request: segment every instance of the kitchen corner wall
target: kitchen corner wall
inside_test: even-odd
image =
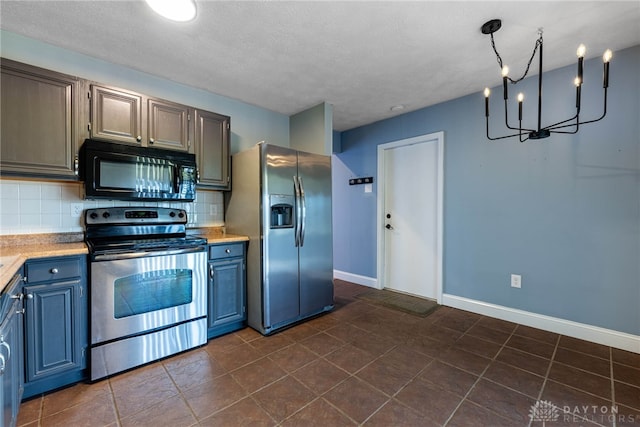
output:
[[[211,227],[224,226],[224,216],[223,193],[216,191],[198,190],[196,201],[183,203],[102,201],[82,200],[83,184],[78,182],[52,182],[0,179],[0,235],[43,233],[82,232],[84,229],[82,215],[82,210],[90,208],[124,206],[144,206],[181,208],[186,210],[189,222],[187,227]]]

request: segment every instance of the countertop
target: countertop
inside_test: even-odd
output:
[[[0,293],[4,291],[5,286],[9,283],[15,274],[26,261],[31,259],[72,255],[88,255],[88,249],[82,238],[82,233],[62,233],[58,234],[22,235],[0,236]],[[248,236],[228,234],[216,228],[211,229],[197,229],[189,230],[189,234],[197,234],[207,238],[208,244],[248,241]]]

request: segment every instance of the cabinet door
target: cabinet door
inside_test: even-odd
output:
[[[138,145],[142,145],[144,138],[143,119],[143,100],[142,95],[132,92],[95,85],[91,85],[91,107],[90,130],[91,138],[108,140]]]
[[[17,299],[9,309],[9,313],[0,326],[0,378],[2,385],[0,389],[0,402],[2,405],[2,426],[11,426],[15,425],[21,398],[22,388],[22,376],[23,366],[21,357],[22,353],[22,328],[21,326],[22,318],[18,311],[21,304]]]
[[[77,156],[79,128],[78,111],[80,105],[79,96],[79,80],[73,77],[4,59],[1,65],[0,89],[1,105],[0,170],[2,174],[70,179],[77,179]]]
[[[195,115],[195,139],[197,160],[199,177],[199,186],[217,189],[226,190],[230,189],[229,163],[230,159],[229,154],[229,141],[230,121],[229,117],[205,111],[196,110]]]
[[[154,99],[148,99],[148,126],[149,146],[188,152],[191,145],[189,137],[192,133],[189,129],[191,116],[189,107],[167,101]]]
[[[232,259],[211,261],[209,264],[208,327],[216,327],[227,323],[244,320],[245,315],[245,293],[244,262],[244,258],[234,258]]]
[[[69,281],[38,285],[25,286],[24,291],[26,304],[25,311],[25,330],[26,378],[27,382],[38,380],[47,376],[74,369],[83,369],[86,365],[83,350],[86,340],[83,336],[83,330],[82,325],[86,323],[86,315],[82,283],[79,279]]]

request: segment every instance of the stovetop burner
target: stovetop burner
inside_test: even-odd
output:
[[[195,235],[187,235],[186,230],[187,216],[186,211],[181,209],[165,208],[127,207],[125,208],[107,208],[89,209],[85,211],[86,234],[85,239],[91,254],[103,254],[126,253],[145,251],[156,251],[191,248],[207,245],[207,238]]]

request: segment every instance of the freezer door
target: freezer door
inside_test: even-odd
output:
[[[300,287],[300,313],[302,317],[320,312],[333,305],[332,220],[331,191],[331,157],[302,152],[298,152],[298,175],[302,190],[302,213],[303,221],[301,229],[301,245],[299,249]]]
[[[278,199],[294,201],[295,197],[294,188],[294,177],[297,173],[297,158],[296,151],[283,147],[268,145],[263,145],[261,149],[262,163],[262,198],[263,274],[263,328],[268,330],[275,325],[298,318],[300,314],[299,306],[298,267],[298,249],[295,244],[295,232],[297,225],[297,218],[293,218],[294,227],[270,227],[272,222],[270,205],[274,194]]]

